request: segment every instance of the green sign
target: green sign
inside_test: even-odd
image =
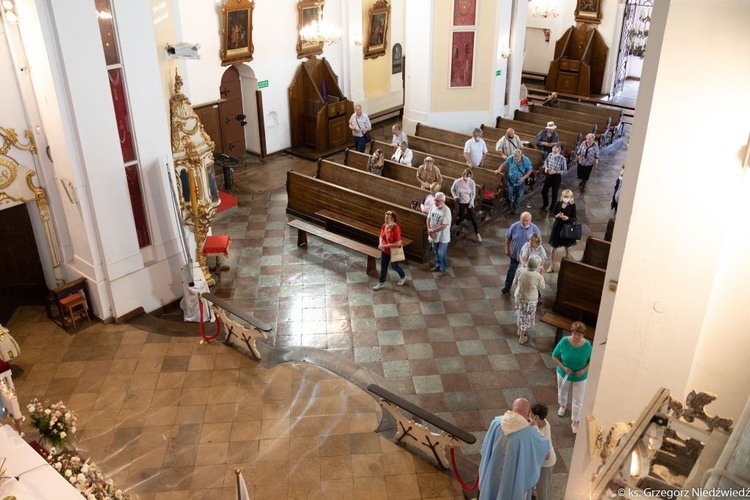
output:
[[[259,89],[266,88],[269,86],[269,82],[268,80],[258,81],[258,87]]]
[[[500,76],[502,74],[502,70],[496,70],[496,76]]]

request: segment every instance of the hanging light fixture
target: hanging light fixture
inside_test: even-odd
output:
[[[320,4],[318,4],[318,19],[302,27],[299,32],[300,39],[307,44],[318,44],[331,45],[337,43],[341,40],[341,31],[337,28],[323,21],[323,11]]]
[[[548,18],[549,17],[555,17],[559,16],[560,12],[558,0],[530,0],[530,4],[531,12],[534,17]]]

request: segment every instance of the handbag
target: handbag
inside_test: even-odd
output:
[[[8,362],[19,356],[20,352],[19,346],[13,337],[10,335],[9,330],[0,325],[0,357],[3,361]]]
[[[366,143],[369,143],[373,140],[371,135],[369,131],[364,133],[364,138]]]
[[[569,240],[580,240],[582,237],[582,228],[581,224],[575,223],[570,223],[564,225],[561,230],[561,238]]]
[[[390,252],[391,258],[391,262],[400,262],[406,260],[405,258],[405,254],[403,248],[404,247],[392,247],[390,248],[391,254]]]

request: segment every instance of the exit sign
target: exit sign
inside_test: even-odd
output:
[[[269,87],[269,82],[268,80],[258,81],[258,88],[260,89]]]
[[[502,74],[502,70],[496,70],[496,76],[500,76]]]

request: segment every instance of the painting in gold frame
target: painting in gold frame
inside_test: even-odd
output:
[[[364,58],[367,59],[375,58],[386,55],[387,49],[387,37],[389,26],[390,6],[386,0],[379,0],[370,8],[368,17],[369,23],[365,42]]]
[[[253,60],[252,25],[252,15],[255,2],[251,0],[225,0],[222,6],[223,21],[222,36],[222,46],[221,55],[222,65],[234,65]]]
[[[323,53],[323,43],[311,43],[303,41],[299,35],[299,31],[304,27],[322,18],[322,12],[325,2],[322,0],[303,0],[298,3],[298,29],[297,58],[299,59],[307,57],[310,58]],[[319,12],[321,15],[319,18]]]
[[[597,24],[601,23],[602,14],[601,9],[602,8],[601,4],[602,0],[578,0],[575,12],[575,20],[579,22]]]

